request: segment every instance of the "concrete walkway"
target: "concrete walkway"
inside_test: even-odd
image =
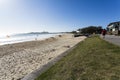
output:
[[[120,36],[110,35],[106,35],[104,39],[105,40],[114,44],[120,46]]]

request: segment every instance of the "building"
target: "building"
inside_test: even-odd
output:
[[[114,22],[110,23],[107,27],[107,30],[109,34],[117,35],[120,34],[120,21],[116,22]]]

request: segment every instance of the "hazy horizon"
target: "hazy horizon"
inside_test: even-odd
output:
[[[47,31],[50,32],[67,32],[75,30],[83,27],[92,26],[103,26],[104,29],[110,22],[120,21],[120,10],[119,12],[120,4],[120,0],[0,0],[0,36],[3,35],[8,35],[18,33],[37,32]]]

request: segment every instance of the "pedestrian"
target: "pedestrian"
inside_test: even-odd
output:
[[[103,28],[102,33],[103,38],[105,38],[106,32],[105,28],[104,30]]]

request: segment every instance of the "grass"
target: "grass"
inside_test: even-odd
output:
[[[93,38],[88,38],[84,41],[79,43],[75,49],[73,50],[66,56],[59,61],[49,69],[38,77],[36,80],[120,80],[120,47],[117,46],[107,42],[103,40],[98,37],[91,37]]]

